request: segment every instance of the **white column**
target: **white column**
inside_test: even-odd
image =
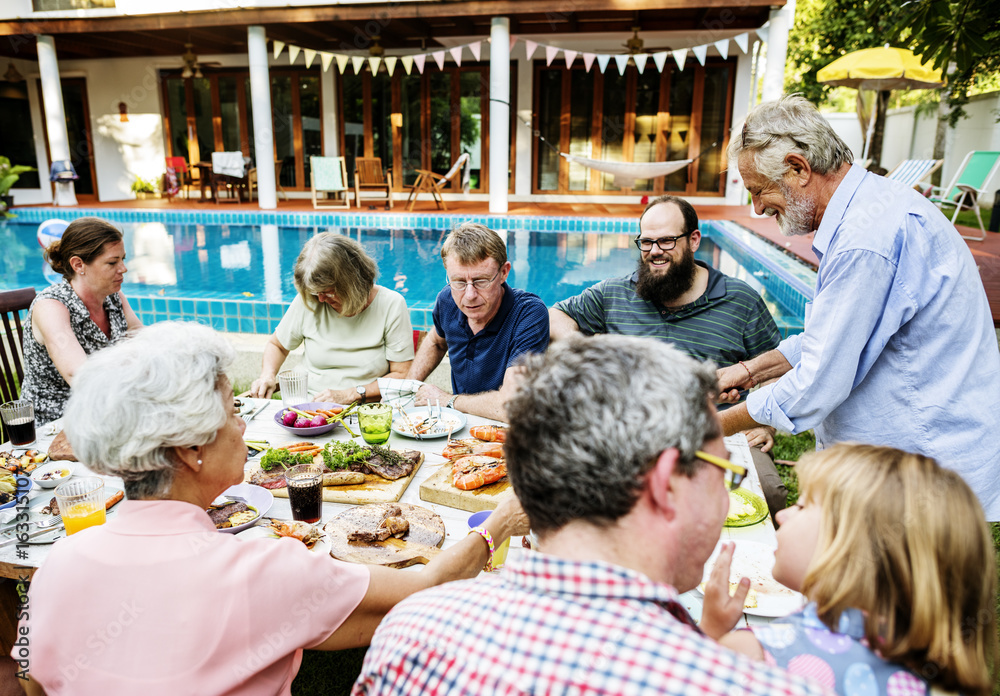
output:
[[[490,96],[489,205],[489,213],[506,213],[508,209],[508,184],[510,133],[510,68],[509,19],[504,17],[494,17],[491,21],[490,64]]]
[[[337,95],[338,96],[337,84],[338,74],[335,61],[330,67],[322,73],[321,84],[321,110],[323,121],[323,156],[339,156],[339,132]]]
[[[767,44],[767,56],[762,89],[762,101],[772,101],[781,97],[783,93],[783,86],[788,43],[788,35],[794,20],[795,0],[788,0],[784,7],[770,10]]]
[[[749,111],[753,80],[752,71],[753,53],[744,54],[740,53],[737,58],[737,64],[734,88],[734,98],[732,118],[730,125],[731,129],[742,122]],[[732,163],[728,163],[726,175],[727,179],[725,199],[727,205],[740,205],[746,203],[746,192],[737,168]],[[738,131],[731,130],[729,138],[733,138]]]
[[[59,70],[53,36],[39,35],[37,39],[37,52],[41,86],[44,102],[45,118],[48,136],[50,154],[53,162],[71,160]],[[55,205],[72,206],[77,205],[73,181],[56,183]],[[45,173],[40,171],[40,176],[44,177]]]
[[[277,203],[274,158],[274,149],[268,63],[267,41],[264,26],[248,26],[248,52],[254,132],[259,208],[266,210],[274,210]]]

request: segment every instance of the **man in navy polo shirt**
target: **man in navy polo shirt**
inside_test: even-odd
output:
[[[638,269],[631,275],[602,281],[577,296],[556,303],[550,311],[550,328],[552,341],[580,332],[588,335],[604,333],[651,337],[670,343],[698,360],[711,360],[719,367],[734,365],[772,349],[780,343],[780,336],[771,314],[759,294],[743,281],[727,276],[693,258],[701,239],[696,211],[687,200],[665,194],[652,200],[640,216],[638,236],[635,241],[640,251]],[[754,428],[745,432],[771,513],[784,508],[787,493],[767,452],[773,444],[773,428]]]
[[[438,402],[465,412],[502,421],[506,420],[505,403],[515,390],[519,369],[514,364],[523,353],[544,353],[549,343],[549,314],[542,300],[535,295],[509,286],[506,282],[511,267],[504,243],[494,231],[478,223],[466,222],[450,232],[441,250],[448,283],[437,298],[433,312],[434,327],[421,344],[407,377],[423,381],[449,353],[453,395],[429,384],[422,385],[416,396],[416,405]]]

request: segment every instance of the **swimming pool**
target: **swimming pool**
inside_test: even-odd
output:
[[[415,330],[431,328],[433,300],[446,282],[439,251],[449,229],[467,216],[258,214],[167,213],[144,211],[18,209],[18,218],[0,224],[0,289],[32,286],[39,290],[58,279],[44,262],[36,234],[39,222],[55,217],[68,220],[92,213],[113,221],[124,230],[128,270],[122,290],[144,323],[173,319],[202,321],[223,332],[271,333],[295,295],[291,270],[302,246],[309,237],[321,231],[336,231],[358,240],[379,264],[379,283],[404,294]],[[639,254],[632,243],[636,221],[627,219],[517,218],[484,216],[477,219],[505,236],[512,268],[509,284],[535,292],[549,306],[603,279],[632,272]],[[811,298],[814,273],[738,225],[722,221],[702,222],[703,242],[695,257],[747,282],[761,292],[784,336],[801,331],[805,302]]]

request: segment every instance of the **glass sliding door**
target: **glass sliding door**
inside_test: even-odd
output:
[[[302,158],[304,175],[302,183],[303,187],[311,187],[311,181],[310,156],[315,155],[322,155],[321,106],[320,101],[320,88],[319,77],[299,75],[299,98],[301,121]]]
[[[296,177],[295,157],[294,118],[292,92],[293,88],[291,75],[276,75],[272,73],[271,80],[272,117],[276,160],[281,162],[280,176],[278,182],[283,188],[295,188],[298,184]]]
[[[590,158],[592,154],[592,137],[594,80],[590,74],[579,70],[571,71],[569,153],[577,156]],[[590,168],[570,161],[568,169],[570,191],[584,191],[590,189]]]
[[[460,116],[460,153],[453,153],[452,162],[462,153],[470,153],[470,188],[481,189],[483,147],[482,143],[483,123],[482,103],[483,95],[483,86],[482,75],[477,71],[460,71],[460,92],[459,96]],[[452,167],[450,161],[448,168]]]
[[[344,147],[341,152],[345,157],[349,180],[353,186],[355,163],[356,158],[365,156],[363,85],[361,76],[346,72],[341,75],[342,95],[341,103],[343,116],[342,121],[344,125]]]
[[[715,155],[721,151],[726,134],[726,122],[728,114],[726,95],[730,88],[730,71],[728,66],[705,67],[703,106],[700,134],[699,153],[705,152],[714,146],[715,150],[698,160],[697,183],[698,190],[714,190],[724,193],[724,182],[721,175],[723,168],[722,158]]]
[[[242,150],[241,143],[241,116],[237,92],[237,78],[233,76],[219,76],[218,81],[218,87],[222,142],[222,150],[227,151],[235,151]]]
[[[690,69],[683,71],[674,71],[671,79],[669,107],[669,130],[667,152],[667,160],[687,159],[690,147],[689,133],[692,125],[693,98],[695,83],[695,70]],[[666,177],[666,191],[685,192],[689,175],[686,167]]]
[[[412,186],[415,182],[417,175],[415,170],[424,168],[422,160],[424,139],[423,134],[422,111],[422,77],[418,74],[404,75],[400,78],[401,88],[401,146],[400,161],[402,173],[399,183],[404,186]]]
[[[435,172],[442,173],[447,171],[451,165],[451,137],[452,129],[451,82],[452,74],[448,72],[433,72],[429,75],[430,91],[430,169]]]
[[[538,72],[538,130],[541,136],[548,145],[540,139],[536,139],[537,156],[536,179],[537,190],[552,191],[559,189],[559,167],[562,159],[554,149],[559,147],[561,140],[561,130],[560,117],[562,109],[562,70],[542,70]]]
[[[635,120],[633,130],[633,162],[657,162],[657,152],[656,145],[661,75],[656,70],[647,69],[641,74],[636,73]],[[654,191],[654,179],[636,180],[632,190],[637,191]]]
[[[628,70],[624,76],[609,67],[604,76],[602,113],[603,117],[601,133],[601,159],[609,161],[624,161],[623,153],[627,127],[626,118],[628,109],[627,98],[627,82]],[[613,176],[604,172],[600,172],[601,191],[616,191],[620,189],[613,183]]]

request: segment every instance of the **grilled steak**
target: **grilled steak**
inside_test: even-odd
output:
[[[226,523],[232,515],[249,509],[247,505],[241,502],[233,502],[217,508],[212,508],[207,511],[213,523],[217,528]]]
[[[269,471],[265,471],[258,469],[253,472],[250,479],[250,483],[269,489],[285,488],[287,485],[284,475],[284,469],[277,467]]]
[[[357,528],[347,533],[347,541],[368,543],[385,540],[392,536],[402,537],[409,529],[409,524],[401,514],[400,505],[390,504],[379,509],[374,507],[369,514],[365,514]]]

